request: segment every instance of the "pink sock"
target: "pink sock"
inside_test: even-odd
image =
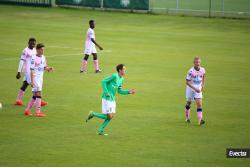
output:
[[[41,103],[41,98],[36,97],[36,101],[35,99],[36,105],[36,112],[39,113],[40,113]]]
[[[186,119],[189,119],[190,117],[190,109],[186,110],[188,109],[185,109],[185,113]]]
[[[197,112],[198,121],[200,122],[202,119],[202,112]]]
[[[99,65],[98,60],[94,60],[94,62],[95,70],[99,70]]]
[[[24,91],[20,89],[16,100],[21,100],[21,99],[25,92]]]
[[[85,71],[86,70],[87,62],[88,61],[84,60],[82,62],[81,71]]]
[[[31,109],[34,104],[36,100],[32,98],[31,99],[26,109],[28,111]]]

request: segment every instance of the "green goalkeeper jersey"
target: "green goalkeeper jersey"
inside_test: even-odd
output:
[[[119,95],[120,94],[125,95],[129,94],[129,90],[123,90],[122,87],[124,78],[118,75],[120,74],[116,73],[115,73],[110,76],[102,80],[102,84],[103,92],[102,98],[107,100],[110,101],[115,101],[115,95],[118,90]],[[108,94],[111,96],[106,96]]]

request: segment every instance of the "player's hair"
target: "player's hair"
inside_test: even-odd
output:
[[[89,20],[89,25],[95,22],[94,21],[94,20]]]
[[[195,57],[194,58],[194,62],[196,60],[200,60],[201,58],[197,56]]]
[[[45,47],[45,45],[41,43],[39,43],[38,45],[37,43],[36,49],[39,49]]]
[[[36,39],[32,37],[30,39],[29,37],[29,42],[36,42]]]
[[[119,70],[122,70],[125,65],[123,64],[118,64],[116,67],[117,72],[119,72]]]

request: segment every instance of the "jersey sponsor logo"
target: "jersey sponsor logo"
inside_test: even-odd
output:
[[[201,80],[197,77],[199,76],[195,77],[195,79],[193,81],[194,84],[200,84],[201,82]]]
[[[31,61],[31,64],[34,64],[35,62],[33,58]]]

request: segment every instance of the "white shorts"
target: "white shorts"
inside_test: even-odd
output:
[[[28,84],[32,83],[31,82],[31,73],[29,72],[24,72],[23,75],[24,73],[23,81],[27,81]]]
[[[102,113],[107,114],[115,113],[116,111],[116,102],[114,101],[109,101],[105,99],[102,99]]]
[[[93,53],[97,53],[97,51],[95,47],[96,46],[92,46],[90,47],[86,47],[84,53],[86,55],[91,55]]]
[[[194,101],[196,99],[202,99],[203,95],[202,97],[202,92],[198,93],[194,91],[194,90],[189,87],[187,87],[186,90],[186,100],[189,101]]]
[[[34,77],[34,82],[33,80],[34,84],[32,90],[32,92],[42,91],[43,82],[43,78],[39,77]]]

